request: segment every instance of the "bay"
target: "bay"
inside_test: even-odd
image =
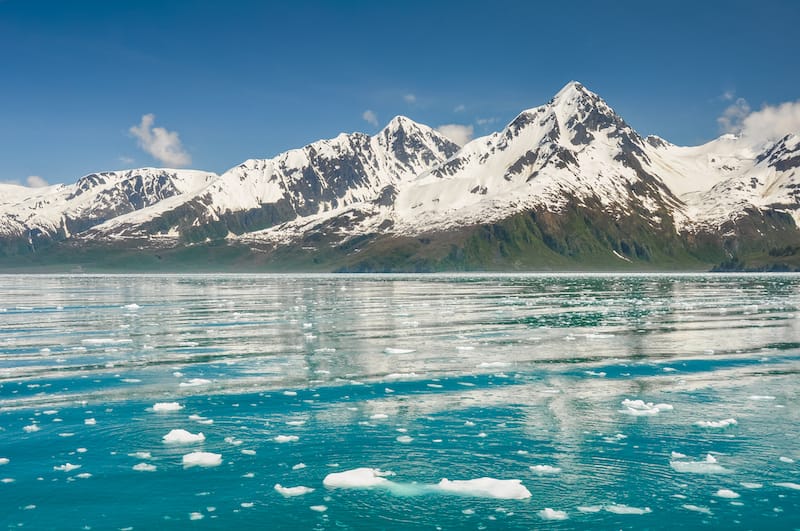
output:
[[[719,528],[791,528],[800,525],[798,374],[800,349],[800,275],[642,275],[139,275],[0,276],[0,525],[38,529],[265,529],[344,529]],[[163,441],[172,430],[185,430],[184,443]]]

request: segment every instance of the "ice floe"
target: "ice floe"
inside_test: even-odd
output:
[[[133,466],[132,468],[134,471],[149,472],[153,472],[157,470],[156,466],[148,463],[142,462]]]
[[[191,444],[205,441],[205,436],[202,432],[195,434],[183,429],[173,429],[168,434],[164,435],[162,439],[164,443],[173,444]]]
[[[706,457],[703,461],[690,461],[673,458],[670,462],[671,468],[680,473],[703,474],[724,474],[732,472],[720,465],[715,457],[708,453]]]
[[[550,465],[533,465],[529,467],[531,471],[539,475],[550,475],[559,474],[563,470],[559,467],[555,467]]]
[[[196,387],[211,384],[211,380],[206,379],[202,378],[192,378],[188,380],[179,384],[179,387]]]
[[[96,425],[96,419],[92,418],[86,418],[88,419],[84,419],[84,424],[87,425]]]
[[[9,458],[0,458],[0,465],[5,465],[9,463],[10,462]]]
[[[312,510],[313,511],[322,513],[327,511],[328,507],[324,505],[315,505],[308,508]]]
[[[185,468],[193,467],[197,466],[202,467],[213,467],[221,465],[222,456],[219,454],[208,452],[198,452],[200,451],[187,454],[182,457],[182,463]]]
[[[735,499],[740,497],[740,495],[734,491],[729,489],[723,489],[718,490],[715,494],[716,497],[730,499]]]
[[[695,425],[700,427],[707,428],[726,428],[730,426],[738,424],[737,420],[733,418],[729,418],[721,420],[717,421],[701,421],[695,422]]]
[[[131,303],[123,306],[123,309],[130,310],[137,310],[141,308],[141,306],[135,303]]]
[[[273,440],[277,443],[286,443],[295,442],[299,441],[299,437],[294,435],[279,435],[273,438]]]
[[[177,402],[160,402],[156,403],[152,406],[152,410],[156,412],[171,412],[178,411],[184,409],[184,406]]]
[[[646,402],[640,399],[623,399],[622,404],[623,408],[620,412],[636,416],[651,416],[656,415],[664,411],[670,411],[674,409],[672,405],[663,403],[656,404],[652,402]]]
[[[519,479],[512,479],[504,480],[486,477],[468,480],[454,480],[442,479],[437,486],[442,491],[472,496],[502,499],[524,499],[532,497],[530,491],[523,485]]]
[[[763,487],[763,483],[747,482],[741,482],[740,485],[745,488],[750,489],[759,489]]]
[[[298,463],[292,466],[292,470],[300,470],[305,468],[308,466],[304,463]]]
[[[388,481],[385,476],[395,475],[391,472],[383,471],[375,468],[361,467],[355,469],[329,474],[324,478],[323,483],[326,487],[337,488],[369,488],[385,485]]]
[[[409,354],[417,351],[414,349],[400,348],[396,348],[388,347],[383,350],[385,354],[396,355]]]
[[[568,514],[564,511],[559,510],[555,510],[551,508],[546,508],[539,511],[538,514],[542,519],[549,520],[564,520],[568,519]]]
[[[795,463],[795,460],[791,458],[785,456],[781,456],[780,458],[779,456],[779,460],[784,463],[791,464]]]
[[[621,515],[643,515],[651,512],[651,508],[647,507],[642,508],[634,507],[622,504],[612,504],[603,506],[604,510],[611,513]]]
[[[691,504],[685,504],[681,506],[687,510],[704,514],[711,515],[712,511],[707,507],[699,506]]]
[[[402,443],[406,444],[410,443],[414,440],[413,437],[411,437],[407,435],[401,435],[396,438],[396,441]]]
[[[55,471],[61,471],[68,472],[81,468],[82,465],[72,464],[68,462],[62,465],[54,466],[53,469]]]
[[[150,452],[142,451],[138,451],[133,453],[129,453],[128,456],[137,458],[138,459],[151,459],[152,457],[151,453]]]
[[[774,484],[779,487],[786,488],[794,490],[800,490],[800,484],[792,482],[779,482]]]
[[[275,484],[273,489],[280,494],[285,497],[295,497],[304,495],[309,493],[314,492],[315,489],[310,487],[305,486],[285,487],[280,484]]]
[[[27,433],[31,433],[39,431],[41,428],[36,424],[30,424],[32,425],[27,425],[23,427],[23,430]]]
[[[189,519],[193,521],[202,520],[205,516],[205,515],[199,512],[193,512],[189,514]]]

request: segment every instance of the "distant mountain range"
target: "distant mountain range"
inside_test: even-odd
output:
[[[641,137],[595,93],[572,81],[546,104],[522,112],[503,130],[459,146],[432,128],[398,116],[376,135],[344,134],[266,159],[250,159],[220,175],[204,171],[150,168],[96,173],[82,177],[74,184],[35,188],[0,184],[0,267],[13,271],[38,267],[54,270],[81,265],[87,269],[176,270],[446,271],[475,270],[797,270],[800,266],[800,133],[762,143],[728,134],[698,147],[679,147],[655,136]]]

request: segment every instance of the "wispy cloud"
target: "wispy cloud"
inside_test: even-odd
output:
[[[378,120],[377,116],[375,112],[371,110],[365,110],[362,115],[362,119],[368,123],[373,126],[378,126]]]
[[[416,103],[417,99],[416,95],[412,93],[408,93],[403,96],[403,100],[408,104],[412,104]]]
[[[464,104],[459,104],[454,108],[454,112],[458,113],[461,112],[465,111],[466,108]]]
[[[137,139],[139,147],[160,162],[170,166],[181,167],[191,163],[191,158],[189,154],[183,147],[177,132],[169,131],[162,127],[154,127],[155,114],[146,114],[142,116],[140,124],[130,127],[129,132]]]
[[[125,156],[120,156],[118,159],[121,164],[128,166],[128,165],[132,165],[135,161],[135,159],[131,157]]]
[[[473,138],[474,130],[473,125],[449,124],[438,126],[436,129],[439,133],[447,137],[459,146],[463,146]]]
[[[722,115],[717,118],[718,125],[723,133],[740,133],[742,129],[744,119],[751,113],[751,108],[748,102],[743,98],[737,98],[734,103],[729,106],[723,111]]]
[[[31,175],[26,178],[26,184],[28,187],[37,188],[48,186],[50,185],[45,179],[40,176],[35,175]]]
[[[735,91],[733,90],[725,90],[719,97],[720,100],[725,101],[733,101],[736,96]]]
[[[488,125],[492,124],[498,121],[498,118],[494,117],[490,118],[480,118],[476,120],[476,123],[481,126]]]

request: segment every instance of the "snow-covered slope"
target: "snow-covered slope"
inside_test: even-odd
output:
[[[192,170],[182,170],[144,168],[131,170],[95,173],[84,176],[73,185],[58,185],[41,188],[27,189],[28,193],[18,192],[6,197],[0,207],[0,230],[5,237],[31,235],[67,238],[114,217],[152,206],[167,198],[188,194],[201,188],[215,178],[215,174]]]

